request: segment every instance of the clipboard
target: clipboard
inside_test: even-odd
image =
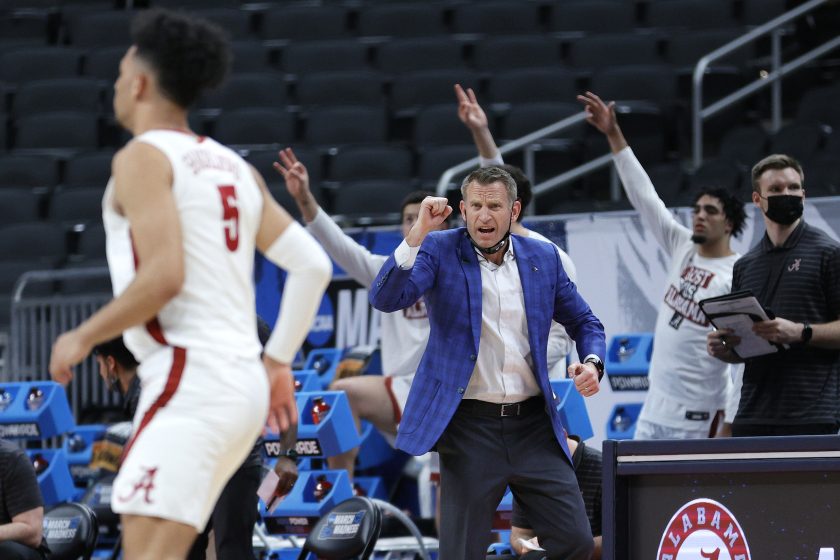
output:
[[[766,320],[771,320],[775,318],[772,312],[766,309],[760,304],[751,291],[745,290],[698,301],[700,308],[716,329],[731,329],[741,340],[737,347],[731,349],[739,358],[746,359],[778,352],[787,349],[789,345],[782,345],[770,342],[753,333],[752,328],[753,323]]]

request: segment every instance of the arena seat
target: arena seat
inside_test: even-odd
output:
[[[376,64],[379,69],[387,73],[396,74],[413,71],[452,68],[466,68],[466,63],[463,57],[463,49],[462,44],[447,36],[431,37],[404,39],[395,39],[380,46],[376,51]]]
[[[433,3],[402,3],[398,4],[374,5],[364,5],[360,7],[358,18],[358,31],[361,36],[392,36],[396,35],[403,37],[440,35],[446,32],[442,7]]]
[[[83,50],[69,47],[45,46],[37,46],[35,47],[23,47],[6,52],[0,55],[0,81],[20,84],[33,80],[67,78],[78,76]]]
[[[358,71],[371,69],[368,58],[368,46],[352,37],[351,39],[341,39],[317,41],[294,42],[282,48],[282,69],[289,73],[299,75],[321,72],[336,71]]]
[[[309,110],[305,130],[305,139],[309,144],[330,147],[334,147],[356,143],[385,143],[387,133],[385,111],[379,107],[355,106],[331,106]]]
[[[510,36],[489,37],[485,40],[476,43],[474,47],[473,60],[474,66],[480,70],[495,72],[526,67],[554,66],[560,64],[561,60],[559,42],[552,37],[543,35],[518,35]]]
[[[93,114],[102,113],[102,84],[97,80],[86,78],[67,78],[36,80],[30,81],[20,87],[14,97],[12,113],[20,116],[61,111],[78,111]]]
[[[14,148],[24,150],[45,150],[58,149],[89,150],[98,148],[99,142],[99,116],[95,113],[71,111],[63,111],[29,115],[18,118],[16,122],[17,133]]]
[[[635,26],[635,8],[632,2],[621,0],[585,0],[581,1],[570,1],[553,4],[549,28],[553,32],[582,32],[587,34],[602,33],[615,33],[625,31]]]
[[[261,25],[261,35],[264,40],[317,40],[349,36],[346,23],[348,12],[344,7],[332,5],[318,6],[300,5],[296,6],[288,5],[281,8],[268,11],[263,15]]]
[[[599,69],[607,67],[611,68],[624,65],[657,64],[662,62],[658,46],[659,38],[654,34],[625,33],[618,33],[602,34],[586,36],[572,43],[570,47],[568,60],[573,66],[583,69]]]
[[[517,1],[495,1],[467,3],[456,5],[453,11],[453,19],[452,28],[455,33],[471,33],[493,35],[505,34],[532,33],[541,30],[538,15],[538,7],[536,3]]]
[[[65,162],[61,186],[66,189],[71,188],[98,188],[103,191],[111,175],[111,165],[114,154],[113,150],[103,150],[81,153],[76,155]]]
[[[391,109],[399,114],[415,113],[426,105],[454,103],[453,85],[459,83],[465,88],[478,89],[480,82],[479,75],[472,70],[458,69],[442,69],[438,70],[425,70],[405,73],[394,77],[391,89]]]
[[[491,77],[489,85],[489,97],[491,101],[513,103],[526,102],[574,102],[575,96],[579,93],[577,72],[569,69],[558,67],[537,67],[511,70],[495,74]]]
[[[705,29],[715,29],[731,27],[736,24],[731,0],[654,0],[648,4],[646,23],[649,27],[660,28]]]
[[[262,72],[232,74],[220,89],[211,92],[202,98],[199,104],[200,108],[225,110],[236,109],[278,109],[288,103],[285,80],[278,74]]]
[[[218,118],[215,125],[214,138],[223,144],[238,145],[264,145],[280,143],[287,145],[295,142],[295,117],[286,111],[278,109],[259,109],[244,108],[223,112]]]
[[[331,180],[338,181],[375,180],[379,179],[401,181],[409,184],[413,173],[413,157],[411,152],[407,147],[393,144],[374,146],[351,146],[340,149],[336,155],[331,158],[329,175]]]
[[[302,76],[298,81],[296,89],[298,103],[303,106],[358,105],[367,105],[378,108],[383,107],[385,97],[383,89],[384,76],[378,72],[359,70],[349,70],[345,71],[323,72]]]
[[[433,145],[469,144],[471,140],[470,133],[457,117],[457,107],[454,102],[446,104],[429,106],[418,112],[415,120],[413,137],[415,145],[419,147]]]

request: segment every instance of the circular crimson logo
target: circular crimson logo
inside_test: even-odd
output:
[[[744,533],[734,515],[722,504],[714,500],[702,498],[687,503],[680,508],[671,519],[662,537],[656,558],[658,560],[751,560],[749,549]]]

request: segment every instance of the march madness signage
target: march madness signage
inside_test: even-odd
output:
[[[701,498],[686,503],[673,515],[662,536],[656,558],[658,560],[751,560],[749,548],[744,532],[734,515],[724,505],[711,499]]]

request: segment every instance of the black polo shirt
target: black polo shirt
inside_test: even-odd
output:
[[[0,440],[0,526],[10,523],[15,516],[44,505],[34,468],[29,458],[19,447],[5,440]]]
[[[779,317],[798,323],[822,324],[837,320],[840,316],[840,245],[820,230],[801,221],[781,247],[775,247],[766,234],[760,243],[734,265],[732,291],[750,290],[764,307]],[[794,344],[787,350],[746,360],[740,404],[734,423],[772,425],[815,424],[830,424],[840,420],[840,351],[813,347],[809,345]]]

